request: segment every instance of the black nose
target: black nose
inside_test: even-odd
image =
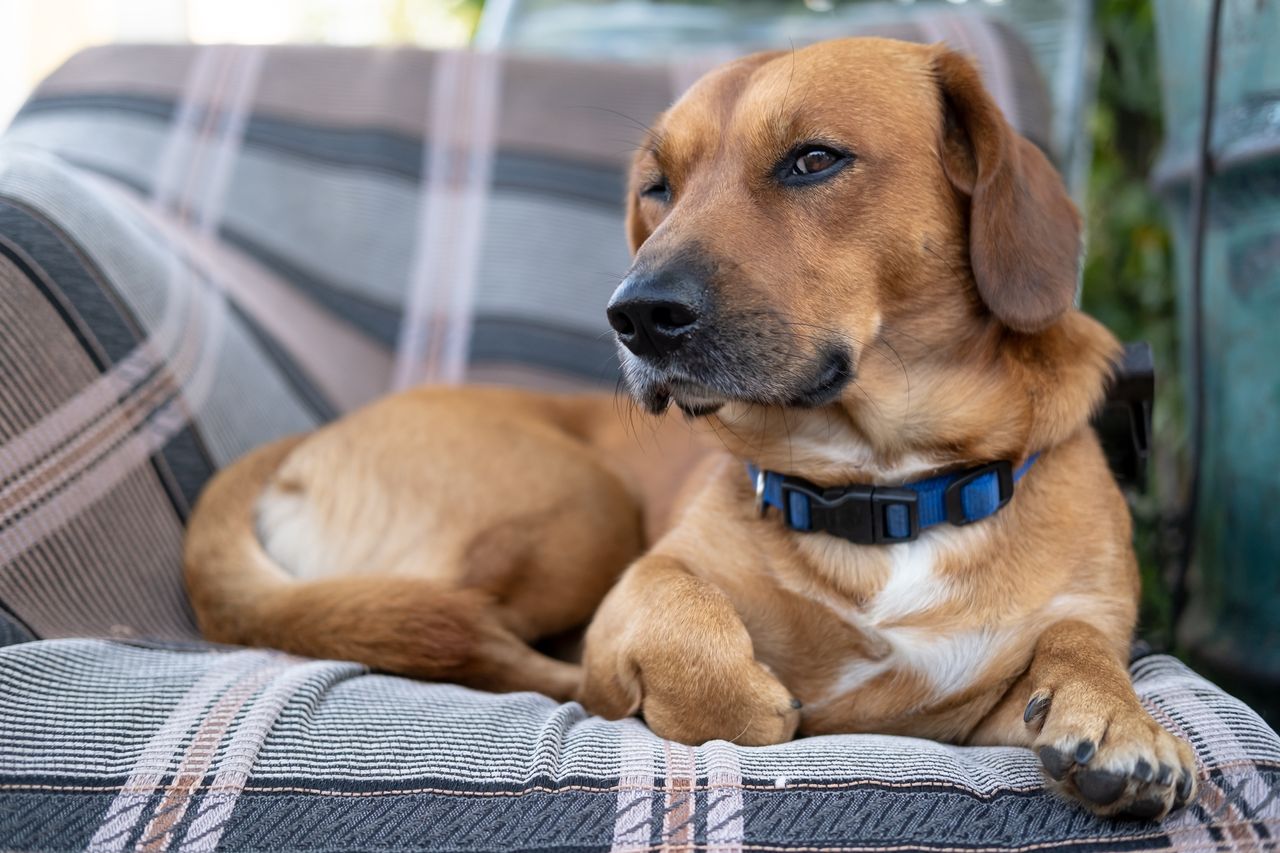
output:
[[[618,287],[607,308],[608,320],[621,342],[635,355],[643,357],[668,355],[681,347],[698,325],[703,283],[698,278],[679,272],[659,272],[655,274],[641,273],[631,275]]]

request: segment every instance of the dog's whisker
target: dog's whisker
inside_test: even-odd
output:
[[[622,118],[644,132],[650,139],[654,141],[655,147],[662,145],[663,135],[651,126],[625,113],[615,109],[594,105],[574,105],[574,108],[592,110],[607,113]]]

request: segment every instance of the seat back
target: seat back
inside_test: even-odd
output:
[[[650,120],[716,59],[644,66],[403,49],[287,47],[110,46],[83,51],[43,82],[0,141],[0,605],[37,636],[105,635],[196,636],[179,571],[183,527],[200,488],[216,470],[262,442],[308,429],[394,389],[421,382],[489,381],[552,389],[613,388],[618,364],[602,307],[628,265],[622,203],[627,165]]]

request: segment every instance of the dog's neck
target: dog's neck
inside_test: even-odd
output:
[[[1047,451],[1085,427],[1101,398],[1119,345],[1104,328],[1087,316],[1073,310],[1052,328],[1037,335],[1016,335],[995,327],[967,345],[961,358],[950,347],[924,357],[905,354],[902,365],[879,365],[867,357],[857,381],[838,403],[812,410],[731,403],[706,420],[708,428],[738,457],[763,469],[798,476],[822,486],[903,483],[946,471],[1000,459],[1019,464],[1033,453]]]

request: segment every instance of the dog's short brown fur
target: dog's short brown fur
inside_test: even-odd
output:
[[[188,536],[187,575],[202,627],[213,639],[271,645],[306,654],[350,658],[395,672],[503,690],[535,688],[562,699],[576,692],[589,709],[613,718],[639,713],[658,734],[692,744],[715,738],[765,745],[803,734],[870,731],[1036,748],[1053,785],[1099,813],[1158,817],[1193,795],[1193,752],[1155,723],[1134,694],[1125,665],[1139,590],[1127,510],[1089,426],[1118,347],[1103,327],[1072,308],[1080,250],[1080,218],[1042,153],[1008,127],[969,61],[945,49],[878,40],[847,40],[739,60],[708,75],[660,119],[633,169],[627,227],[636,259],[610,310],[678,281],[697,296],[672,352],[622,351],[631,395],[656,413],[673,402],[730,452],[699,456],[670,417],[643,448],[628,437],[608,399],[566,399],[492,390],[418,391],[392,398],[307,436],[261,449],[219,476],[202,499]],[[902,482],[991,460],[1023,461],[1041,454],[1002,512],[973,526],[932,528],[910,544],[859,546],[823,533],[796,533],[757,513],[742,459],[824,485]],[[587,621],[584,671],[534,652],[527,644]],[[796,182],[794,162],[816,146],[838,160],[824,178]],[[633,328],[615,318],[624,343]]]

